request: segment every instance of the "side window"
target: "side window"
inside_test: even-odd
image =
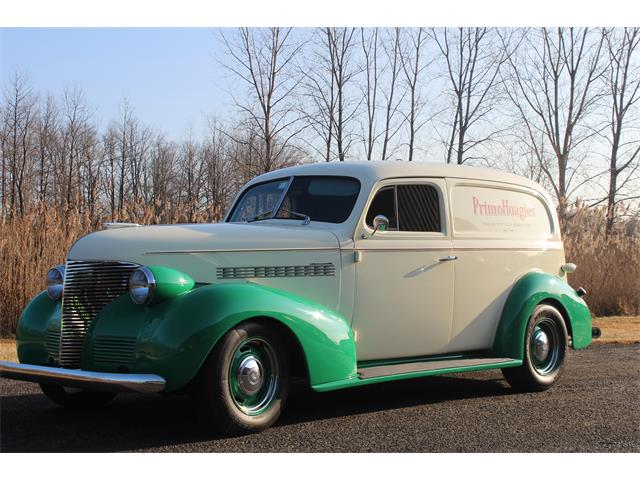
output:
[[[423,232],[442,232],[439,195],[437,188],[432,185],[422,184],[414,184],[412,185],[402,185],[385,187],[378,192],[374,198],[367,213],[366,220],[367,225],[372,228],[373,218],[377,215],[385,215],[389,220],[389,231]]]
[[[397,222],[395,198],[395,187],[385,187],[378,192],[372,201],[366,216],[366,222],[369,227],[373,228],[373,220],[376,215],[385,215],[389,220],[389,225],[388,230],[397,230]]]
[[[431,185],[417,184],[415,185],[401,185],[397,186],[397,191],[398,211],[400,231],[421,232],[441,232],[440,205],[437,189]]]

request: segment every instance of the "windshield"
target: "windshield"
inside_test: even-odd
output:
[[[293,178],[279,179],[255,185],[246,190],[234,206],[228,221],[235,222],[252,221],[271,218],[300,220],[306,217],[313,221],[333,223],[342,223],[349,217],[357,199],[360,189],[360,183],[357,179],[349,177],[327,176],[298,176]]]

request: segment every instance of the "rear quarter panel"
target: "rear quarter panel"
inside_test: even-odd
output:
[[[564,254],[557,218],[547,195],[541,190],[535,190],[526,186],[470,179],[448,179],[447,182],[453,231],[453,249],[458,258],[455,264],[455,301],[449,348],[449,352],[459,352],[490,349],[493,344],[505,305],[517,281],[525,274],[535,271],[557,275],[564,260]]]

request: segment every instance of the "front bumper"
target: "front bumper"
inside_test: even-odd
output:
[[[0,377],[46,384],[63,386],[94,390],[120,392],[155,393],[162,391],[165,387],[165,379],[155,374],[132,374],[95,372],[16,363],[0,361]]]

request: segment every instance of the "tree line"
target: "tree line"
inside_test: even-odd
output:
[[[37,204],[64,210],[70,207],[97,217],[130,218],[142,211],[151,211],[154,221],[218,220],[241,185],[253,176],[288,165],[309,161],[382,160],[428,161],[493,166],[523,174],[546,185],[556,198],[561,219],[568,217],[571,201],[580,196],[588,205],[605,207],[608,229],[612,229],[621,206],[637,206],[640,166],[639,91],[640,85],[639,28],[610,29],[584,28],[501,29],[495,28],[338,28],[299,29],[279,28],[219,30],[221,51],[217,58],[235,84],[231,98],[236,114],[225,121],[211,119],[206,133],[173,141],[140,123],[128,101],[122,103],[119,116],[103,128],[97,128],[94,112],[80,89],[70,89],[55,97],[34,92],[26,77],[16,74],[4,88],[0,106],[1,218],[18,217]]]

